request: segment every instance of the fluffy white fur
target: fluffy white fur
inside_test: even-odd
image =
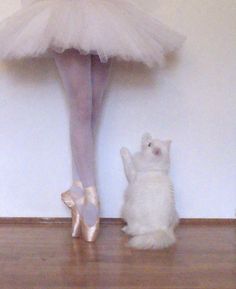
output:
[[[131,247],[139,249],[162,249],[170,246],[175,243],[174,229],[178,222],[178,215],[176,211],[172,184],[168,174],[170,163],[169,153],[171,141],[161,141],[157,139],[152,139],[151,135],[147,133],[142,138],[142,150],[132,156],[127,148],[121,148],[121,156],[123,161],[125,172],[128,182],[128,186],[125,192],[124,199],[124,203],[121,211],[122,217],[128,224],[121,229],[127,234],[133,236],[127,244]]]

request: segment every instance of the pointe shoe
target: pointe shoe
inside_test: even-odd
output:
[[[77,206],[76,207],[76,203],[80,205],[83,205],[84,201],[84,196],[82,196],[75,204],[75,202],[72,197],[70,191],[67,191],[63,193],[62,192],[61,197],[62,201],[66,204],[65,205],[71,209],[72,221],[72,237],[76,237],[76,238],[80,237],[81,233],[80,228],[81,218],[80,213]],[[83,187],[81,182],[79,181],[78,180],[75,184],[83,190]]]
[[[100,218],[98,217],[94,225],[90,226],[85,222],[84,218],[81,218],[81,227],[82,237],[85,241],[90,242],[94,242],[98,236],[100,224]],[[90,203],[92,204],[99,209],[100,209],[100,203],[96,192],[96,188],[92,186],[84,189],[84,194],[85,192],[84,199],[84,204]]]

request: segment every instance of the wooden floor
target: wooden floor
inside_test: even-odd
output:
[[[183,289],[236,289],[236,230],[234,225],[195,225],[181,224],[177,231],[178,241],[176,247],[163,251],[135,251],[123,246],[128,238],[120,231],[121,225],[117,224],[103,224],[99,238],[95,244],[90,244],[78,239],[71,239],[70,234],[70,224],[34,224],[28,225],[0,224],[0,289],[88,289],[164,289],[168,288]]]

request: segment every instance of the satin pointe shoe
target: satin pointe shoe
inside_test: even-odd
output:
[[[71,195],[71,191],[67,191],[61,194],[61,196],[62,201],[63,201],[67,207],[71,209],[72,223],[72,237],[76,237],[77,238],[81,236],[80,223],[81,225],[81,217],[80,213],[78,209],[78,205],[80,205],[82,206],[84,202],[84,196],[83,196],[78,200],[75,202]],[[81,182],[76,180],[75,185],[83,190],[83,186]]]
[[[85,241],[90,242],[94,242],[98,236],[100,224],[100,220],[99,216],[98,216],[94,225],[90,226],[87,224],[83,217],[81,219],[81,225],[82,237]],[[96,188],[92,186],[90,187],[86,187],[84,190],[84,205],[85,205],[89,203],[93,204],[98,210],[98,212],[100,208],[100,204],[97,193],[96,192]]]

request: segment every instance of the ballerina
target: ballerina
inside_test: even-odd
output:
[[[99,214],[100,208],[99,195],[96,188],[94,147],[96,131],[99,117],[101,113],[105,91],[109,78],[111,64],[113,58],[129,61],[141,62],[149,66],[157,65],[162,66],[165,61],[166,55],[180,48],[184,40],[184,37],[168,28],[151,15],[145,12],[130,0],[25,0],[22,8],[0,24],[0,59],[6,59],[32,57],[53,57],[64,86],[69,103],[70,113],[70,132],[73,166],[73,181],[69,190],[61,194],[62,201],[71,209],[72,219],[72,237],[82,237],[85,241],[94,242],[97,238],[99,231]]]

